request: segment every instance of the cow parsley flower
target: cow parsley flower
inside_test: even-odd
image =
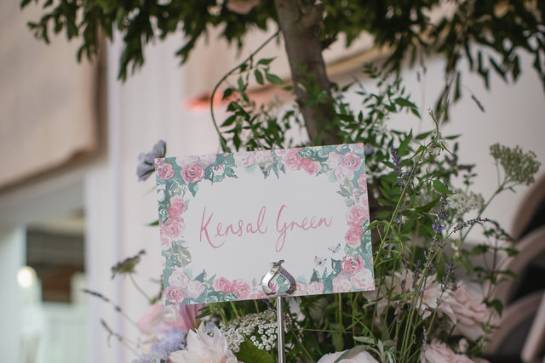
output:
[[[267,351],[273,350],[276,346],[277,332],[277,328],[275,312],[271,310],[259,313],[249,314],[237,319],[231,321],[221,327],[224,333],[231,350],[238,352],[242,343],[247,340],[251,341],[257,348]]]
[[[461,218],[466,214],[472,211],[479,211],[483,207],[484,203],[484,199],[481,194],[468,191],[456,190],[454,194],[450,195],[447,199],[447,202],[450,209],[452,209],[453,213],[456,217]]]
[[[534,174],[538,171],[541,164],[536,158],[536,154],[531,151],[525,152],[518,146],[511,148],[497,143],[490,146],[490,154],[495,160],[497,164],[501,166],[505,174],[505,178],[509,182],[528,185],[534,182]]]

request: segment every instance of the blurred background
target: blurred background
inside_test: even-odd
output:
[[[161,268],[158,230],[145,225],[157,217],[152,180],[138,184],[135,172],[139,153],[149,150],[158,139],[165,139],[170,155],[200,154],[219,151],[208,109],[210,91],[220,77],[265,38],[267,34],[255,33],[242,51],[230,48],[211,33],[207,41],[199,44],[188,64],[180,68],[174,54],[183,39],[172,38],[147,50],[144,69],[124,83],[117,81],[117,67],[121,50],[120,43],[105,44],[98,59],[93,63],[77,64],[75,56],[76,45],[55,37],[49,47],[35,40],[24,24],[35,15],[30,11],[21,12],[17,2],[0,2],[0,356],[0,362],[48,363],[81,362],[129,362],[132,356],[103,329],[99,320],[104,319],[115,332],[127,337],[137,336],[136,328],[100,300],[90,299],[82,291],[83,287],[98,290],[136,319],[143,311],[147,302],[125,280],[111,280],[110,266],[144,248],[148,254],[138,269],[139,282],[149,291],[156,291]],[[465,75],[465,86],[478,97],[484,108],[484,113],[467,97],[452,108],[452,119],[445,132],[460,134],[460,156],[464,162],[477,164],[478,179],[475,188],[487,197],[496,185],[496,171],[488,152],[489,145],[497,142],[534,151],[543,165],[545,161],[545,106],[543,90],[526,57],[521,78],[515,85],[508,85],[498,78],[491,78],[492,92],[487,92],[478,78]],[[503,324],[490,348],[498,356],[518,360],[530,336],[545,347],[545,339],[538,328],[545,325],[545,304],[543,298],[545,262],[545,181],[542,176],[534,187],[497,198],[488,215],[499,220],[517,239],[526,252],[512,266],[520,275],[502,291],[509,323]],[[360,69],[365,62],[380,60],[381,53],[364,37],[347,50],[340,46],[327,51],[328,72],[334,81],[344,83],[358,79],[366,85]],[[439,59],[429,58],[425,69],[406,69],[403,76],[407,87],[423,112],[432,107],[442,84],[443,64]],[[274,71],[287,77],[288,69],[282,45],[272,43],[264,50],[263,57],[276,56]],[[393,121],[396,126],[423,130],[431,127],[429,120],[420,121],[409,116],[399,116]],[[276,89],[260,88],[252,91],[255,99],[289,101]]]

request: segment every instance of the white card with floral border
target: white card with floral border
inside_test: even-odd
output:
[[[352,144],[249,152],[227,153],[202,156],[156,158],[157,189],[162,253],[164,259],[163,282],[167,304],[177,303],[190,304],[267,298],[262,289],[261,280],[274,261],[285,260],[283,267],[296,279],[296,290],[292,295],[297,296],[374,290],[371,237],[369,230],[369,213],[363,144]]]

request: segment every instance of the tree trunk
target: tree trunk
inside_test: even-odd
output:
[[[312,144],[335,144],[341,141],[333,121],[335,115],[331,91],[331,83],[328,78],[322,53],[322,46],[320,40],[320,28],[322,17],[322,10],[320,6],[312,5],[304,5],[301,0],[275,0],[275,5],[281,32],[282,32],[290,66],[296,98],[304,119],[307,130]]]

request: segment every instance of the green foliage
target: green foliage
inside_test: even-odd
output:
[[[386,62],[389,70],[398,70],[405,59],[413,63],[422,62],[424,54],[437,53],[446,59],[447,82],[440,99],[460,98],[462,81],[459,66],[461,58],[467,59],[471,70],[480,76],[489,87],[491,71],[506,80],[517,80],[521,72],[519,51],[523,50],[533,56],[533,67],[545,83],[545,30],[544,25],[545,3],[520,0],[474,0],[456,1],[453,12],[440,10],[441,0],[392,1],[349,1],[323,0],[323,14],[321,37],[324,48],[343,36],[347,47],[364,32],[372,35],[376,46],[389,48],[390,54]],[[124,48],[121,56],[119,78],[124,79],[144,63],[144,50],[147,45],[172,34],[182,32],[185,40],[176,53],[182,63],[188,59],[198,40],[206,36],[211,28],[221,28],[221,38],[240,47],[244,42],[244,36],[251,30],[278,26],[273,0],[264,0],[248,14],[238,14],[228,9],[226,0],[190,0],[165,2],[158,0],[128,1],[108,0],[87,0],[76,2],[56,0],[34,0],[43,9],[42,17],[28,24],[37,37],[49,43],[50,33],[64,33],[68,39],[80,39],[78,58],[96,56],[102,34],[111,39],[116,30],[123,38]],[[28,7],[33,0],[21,0],[21,7]],[[432,19],[430,14],[439,14],[438,19]],[[279,80],[272,77],[269,82],[274,83]]]
[[[145,255],[145,251],[141,250],[135,255],[127,258],[117,263],[113,266],[111,268],[112,275],[112,279],[117,275],[134,274],[136,266],[140,263],[142,256]]]
[[[259,349],[251,342],[246,341],[241,344],[240,349],[236,356],[242,362],[268,363],[274,363],[275,361],[272,355],[264,351]]]
[[[375,91],[356,84],[338,90],[334,97],[336,116],[332,122],[339,129],[343,142],[363,142],[368,150],[366,160],[370,201],[373,219],[369,227],[373,234],[374,271],[377,290],[370,294],[346,294],[302,298],[301,309],[307,318],[302,323],[302,344],[296,344],[289,354],[291,360],[314,361],[325,353],[355,347],[352,354],[363,348],[385,362],[416,362],[423,344],[430,337],[452,340],[453,323],[445,314],[433,309],[423,315],[423,295],[427,285],[437,285],[441,294],[448,295],[458,281],[452,267],[461,267],[472,280],[494,284],[511,277],[510,272],[499,269],[500,256],[514,254],[508,234],[495,222],[481,216],[495,197],[510,187],[528,182],[537,169],[534,154],[494,145],[492,155],[498,162],[502,177],[498,181],[498,187],[487,200],[469,189],[475,176],[473,166],[460,163],[457,154],[456,136],[442,135],[438,118],[433,112],[427,117],[434,122],[431,130],[419,133],[389,129],[388,120],[394,113],[408,113],[421,117],[399,78],[395,74],[390,76],[368,66],[364,71],[376,84]],[[255,146],[268,147],[291,145],[294,141],[286,137],[289,127],[285,126],[278,132],[285,137],[267,145],[261,144],[265,139],[261,135],[250,132],[238,132],[241,147]],[[271,117],[258,108],[247,107],[243,118],[238,106],[246,107],[253,102],[239,95],[227,120],[235,115],[242,125],[250,124],[248,120]],[[217,304],[213,316],[228,316],[234,305],[241,316],[258,311],[250,303]],[[482,231],[483,244],[468,247],[466,241],[469,231],[478,225]],[[356,89],[360,100],[358,112],[343,97],[349,89]],[[479,356],[486,340],[485,336],[470,343],[468,354]],[[474,266],[475,256],[491,256],[495,263],[485,266]],[[484,300],[490,308],[499,313],[502,309],[501,303],[487,295]],[[229,95],[245,92],[248,77],[240,76],[241,80]],[[514,179],[513,160],[526,172]],[[242,74],[254,74],[255,67],[243,67]],[[464,188],[455,186],[455,180],[462,176]],[[482,328],[490,332],[492,323],[485,321]],[[399,290],[400,281],[411,285]]]

